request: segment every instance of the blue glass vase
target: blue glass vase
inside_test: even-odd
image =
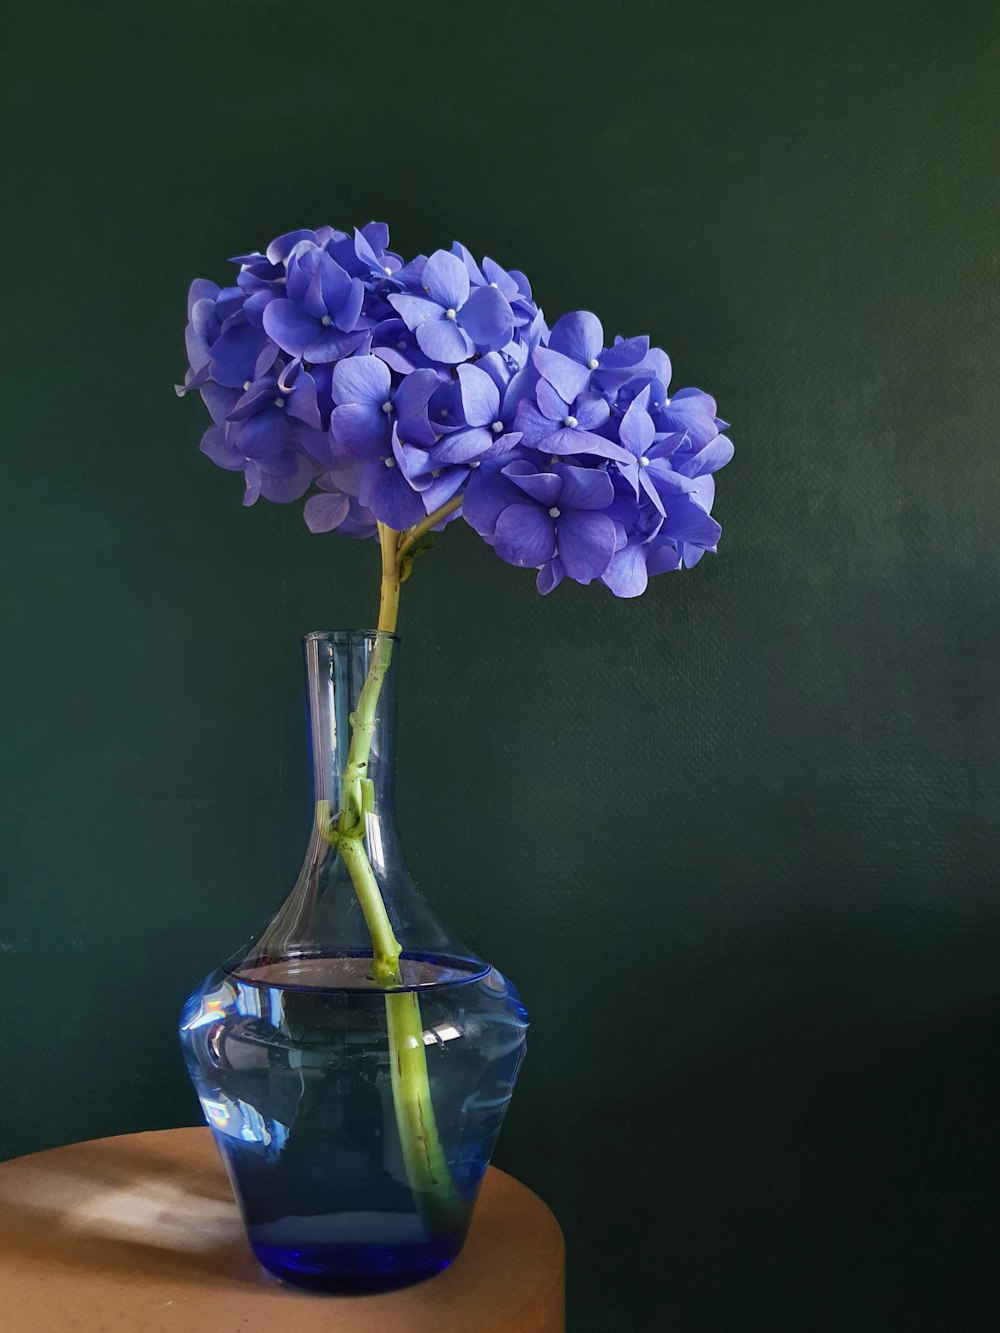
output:
[[[404,862],[394,816],[395,677],[400,653],[395,636],[365,632],[308,634],[305,641],[315,819],[301,872],[284,905],[259,937],[202,982],[184,1005],[180,1036],[188,1069],[226,1166],[256,1258],[280,1279],[323,1290],[376,1290],[419,1280],[447,1266],[459,1252],[525,1051],[527,1015],[512,984],[447,934],[427,907]],[[344,768],[362,689],[377,651],[392,653],[378,698],[367,773],[363,846],[401,951],[396,983],[374,980],[371,936],[341,848],[330,840],[328,813],[340,810]]]

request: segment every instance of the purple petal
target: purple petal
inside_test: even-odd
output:
[[[388,297],[389,302],[402,318],[408,329],[414,330],[427,321],[439,321],[445,318],[444,309],[435,302],[424,298],[405,294],[393,294]]]
[[[201,440],[200,449],[203,453],[221,468],[232,471],[242,471],[245,465],[244,454],[228,436],[224,426],[213,426],[206,431]]]
[[[176,395],[182,398],[189,392],[200,387],[205,384],[210,382],[209,378],[210,366],[206,362],[197,372],[189,368],[186,373],[184,385],[174,385]]]
[[[640,487],[646,496],[653,504],[658,513],[665,518],[666,511],[660,490],[650,476],[648,468],[637,468],[632,470],[633,476],[633,482],[637,498],[642,498],[638,495]]]
[[[520,489],[547,509],[558,505],[561,496],[562,484],[560,477],[552,472],[520,472],[509,466],[504,472]]]
[[[302,306],[307,312],[318,319],[327,311],[322,293],[320,267],[324,254],[317,245],[305,239],[295,245],[286,260],[286,277],[285,290],[287,298]]]
[[[603,347],[604,337],[603,328],[597,316],[588,311],[575,311],[562,316],[553,327],[549,339],[549,348],[587,367],[590,361],[598,359]]]
[[[469,272],[461,258],[444,250],[438,249],[424,264],[422,279],[423,285],[432,300],[437,302],[443,307],[457,311],[469,300],[470,284]]]
[[[386,455],[389,447],[391,428],[391,419],[373,404],[348,403],[336,407],[331,415],[331,433],[336,444],[353,458],[364,460],[380,459]]]
[[[266,308],[273,300],[280,298],[280,292],[272,288],[266,288],[256,292],[247,299],[243,306],[243,310],[249,321],[259,327],[263,325],[263,315]]]
[[[263,326],[266,333],[280,348],[294,356],[302,357],[316,339],[323,327],[318,318],[308,313],[300,304],[287,298],[280,298],[268,303],[263,312]]]
[[[399,440],[398,435],[394,435],[391,448],[393,457],[409,483],[416,490],[423,492],[431,484],[433,467],[429,453],[425,450]]]
[[[666,506],[667,512],[663,528],[664,535],[677,540],[710,550],[714,549],[721,534],[721,526],[687,495],[678,497],[668,497]]]
[[[535,395],[539,410],[553,423],[561,423],[569,413],[568,404],[552,386],[542,379],[537,386]]]
[[[381,410],[382,406],[391,397],[391,377],[387,365],[375,355],[359,355],[339,360],[333,370],[331,389],[334,402],[338,404],[350,403],[372,405]]]
[[[585,583],[601,576],[608,567],[616,548],[615,523],[605,514],[581,511],[562,513],[557,525],[558,552],[569,576],[579,582]]]
[[[195,305],[200,301],[209,301],[213,307],[220,290],[219,285],[210,280],[196,278],[191,283],[188,294],[187,315],[190,320]]]
[[[689,493],[692,499],[707,513],[711,513],[715,496],[715,483],[714,478],[710,473],[694,479]]]
[[[385,242],[379,246],[374,246],[368,236],[355,227],[354,238],[354,252],[357,258],[374,273],[379,272],[385,274],[387,266],[381,263],[380,254],[384,248]],[[374,224],[368,224],[369,229],[375,234]],[[386,228],[386,242],[388,238],[388,232]]]
[[[486,282],[500,290],[509,302],[516,299],[521,293],[515,278],[500,265],[489,257],[485,256],[483,261],[482,270]]]
[[[206,365],[210,358],[212,345],[219,335],[221,328],[219,316],[214,299],[202,298],[194,303],[191,309],[185,336],[188,358],[192,369],[197,370]]]
[[[315,429],[295,420],[292,435],[294,446],[325,467],[329,467],[333,456],[331,436],[328,430]]]
[[[388,225],[384,222],[374,220],[367,223],[360,229],[360,233],[374,250],[381,255],[386,249],[389,243],[390,234]]]
[[[416,330],[418,344],[423,352],[433,360],[446,365],[453,365],[468,359],[476,351],[472,340],[454,320],[444,319],[438,321],[421,323]]]
[[[386,467],[381,461],[367,465],[363,473],[359,499],[362,505],[371,510],[377,519],[398,531],[405,530],[425,517],[425,510],[420,496],[414,491],[398,466]]]
[[[614,485],[607,471],[603,467],[589,468],[562,464],[557,466],[556,473],[562,483],[556,503],[563,510],[595,510],[606,509],[614,499]]]
[[[432,479],[431,484],[421,491],[421,497],[428,515],[454,497],[472,474],[460,465],[443,470],[438,478]]]
[[[581,429],[594,432],[608,420],[610,413],[610,407],[605,399],[596,395],[587,394],[579,398],[573,405],[571,411],[576,418]]]
[[[586,364],[582,365],[552,348],[535,348],[532,359],[539,372],[558,392],[565,401],[571,402],[589,387],[592,372]]]
[[[540,448],[551,436],[555,428],[555,423],[540,413],[535,405],[529,401],[522,401],[518,406],[515,421],[515,427],[522,435],[523,443],[529,447]]]
[[[231,421],[242,421],[274,406],[274,399],[281,395],[273,377],[262,377],[261,379],[253,381],[244,394],[239,397],[227,419]]]
[[[231,428],[235,433],[235,442],[245,457],[262,460],[271,459],[288,449],[290,434],[289,423],[282,410],[262,411]]]
[[[355,329],[361,316],[366,294],[366,289],[360,279],[355,278],[351,280],[350,289],[336,308],[335,324],[343,331],[350,331]]]
[[[297,244],[304,240],[316,242],[316,235],[314,231],[300,229],[283,234],[277,238],[267,247],[266,256],[269,262],[273,264],[283,263]]]
[[[316,253],[314,272],[310,284],[309,295],[305,301],[306,308],[320,317],[326,314],[335,315],[340,323],[340,312],[347,307],[356,307],[360,312],[360,305],[356,300],[356,280],[325,250]],[[348,329],[354,325],[348,323],[341,326]],[[359,285],[363,293],[363,283]]]
[[[648,574],[646,564],[646,547],[639,545],[627,545],[616,552],[602,577],[602,581],[617,597],[630,598],[638,596],[645,592],[648,582]]]
[[[228,387],[242,387],[246,380],[253,378],[257,360],[262,350],[267,345],[267,339],[261,330],[237,316],[234,323],[225,328],[212,347],[211,376],[216,383]]]
[[[223,387],[210,382],[201,387],[200,395],[216,425],[224,425],[229,415],[234,409],[240,395],[237,390]]]
[[[714,440],[719,432],[715,424],[716,414],[716,402],[708,395],[696,388],[680,389],[664,407],[660,416],[661,428],[667,432],[686,431],[695,445],[700,448]]]
[[[295,379],[293,388],[286,400],[286,411],[291,416],[317,431],[322,430],[322,422],[319,410],[316,383],[313,377],[307,372],[301,370]]]
[[[363,468],[359,461],[345,456],[333,457],[326,471],[317,478],[316,483],[319,488],[330,491],[342,491],[354,499],[358,496]]]
[[[643,361],[649,350],[649,341],[648,336],[617,340],[614,345],[602,353],[599,358],[601,368],[621,368],[632,367]]]
[[[456,240],[451,247],[451,252],[462,260],[466,267],[472,282],[478,285],[484,285],[487,281],[482,270],[469,250],[461,243]]]
[[[396,392],[394,403],[399,432],[406,439],[427,449],[435,443],[438,433],[431,424],[428,414],[428,403],[434,392],[440,387],[442,382],[437,372],[429,368],[421,368],[408,375]]]
[[[252,506],[261,495],[262,474],[258,464],[252,460],[247,460],[245,472],[245,489],[242,504],[247,507]]]
[[[316,471],[315,467],[308,459],[298,454],[288,454],[287,467],[283,466],[280,472],[272,472],[270,463],[259,463],[260,471],[260,492],[263,497],[275,503],[290,503],[300,498],[310,486]]]
[[[656,432],[651,418],[646,410],[646,403],[643,397],[648,401],[648,390],[644,390],[630,405],[619,425],[619,440],[638,458],[644,457],[652,442]]]
[[[489,374],[475,366],[469,365],[460,365],[458,369],[462,407],[466,422],[471,426],[489,426],[498,418],[500,410],[500,395],[498,387]]]
[[[513,314],[506,298],[496,287],[478,287],[466,300],[459,313],[459,321],[478,347],[496,350],[504,346],[510,339],[514,328]]]
[[[459,464],[481,457],[493,446],[494,438],[492,432],[482,427],[475,427],[470,429],[457,431],[443,438],[440,443],[434,450],[433,457],[435,464]]]
[[[557,555],[539,569],[536,579],[536,587],[539,593],[544,596],[551,592],[565,577],[565,567]]]
[[[501,558],[513,565],[536,567],[544,564],[556,554],[555,522],[544,509],[532,504],[514,504],[503,510],[497,522],[495,536],[496,549]]]
[[[642,469],[642,474],[650,479],[661,494],[690,494],[696,491],[697,487],[696,481],[676,471],[671,467],[670,459],[652,458],[647,468]]]
[[[660,541],[651,546],[646,559],[647,571],[650,576],[679,569],[681,562],[680,552],[672,541]]]
[[[715,472],[728,464],[734,455],[734,447],[728,437],[720,435],[692,456],[686,458],[678,464],[678,471],[691,478]]]
[[[308,528],[314,533],[318,533],[330,531],[338,527],[348,515],[350,507],[349,497],[342,493],[324,493],[311,496],[304,505],[304,515]]]
[[[568,428],[557,428],[544,442],[544,448],[552,455],[566,456],[577,454],[588,454],[628,464],[634,463],[634,458],[629,452],[602,436],[578,429]]]
[[[511,505],[523,502],[523,494],[497,466],[485,465],[472,471],[462,509],[462,516],[475,531],[486,540],[492,541],[500,514]]]

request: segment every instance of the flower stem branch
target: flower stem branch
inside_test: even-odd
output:
[[[434,528],[445,518],[456,511],[462,504],[464,498],[460,495],[448,501],[419,523],[400,535],[398,550],[398,559],[400,560],[411,551],[413,547],[420,539]]]

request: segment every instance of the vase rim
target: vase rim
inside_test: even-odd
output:
[[[396,632],[372,629],[339,629],[337,630],[316,630],[306,633],[303,637],[303,642],[318,641],[328,641],[336,643],[356,643],[363,640],[373,640],[381,639],[399,643],[401,638]]]

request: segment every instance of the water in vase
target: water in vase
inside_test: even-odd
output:
[[[526,1016],[514,989],[492,968],[442,957],[422,956],[403,958],[404,990],[389,997],[367,978],[370,956],[306,956],[217,971],[188,1001],[181,1027],[185,1056],[207,1119],[227,1164],[254,1252],[265,1267],[286,1280],[330,1290],[380,1287],[429,1275],[449,1264],[462,1246],[473,1205],[509,1100],[525,1045]],[[411,1186],[397,1128],[387,1036],[387,1004],[407,1003],[416,994],[436,1125],[454,1188],[446,1211],[420,1196]]]

